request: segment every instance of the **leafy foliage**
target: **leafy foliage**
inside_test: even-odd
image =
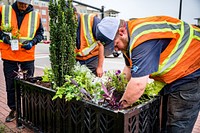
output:
[[[17,30],[16,32],[12,34],[12,39],[19,39],[19,38],[21,34],[20,35],[20,30]]]
[[[100,79],[93,74],[85,65],[81,65],[77,63],[74,67],[73,74],[69,75],[65,75],[65,82],[61,87],[57,87],[56,90],[57,90],[56,94],[53,98],[53,100],[57,98],[63,98],[63,97],[68,101],[72,100],[73,99],[79,100],[83,99],[100,105],[114,109],[120,109],[121,107],[120,102],[119,102],[123,94],[125,89],[128,82],[124,74],[119,71],[120,70],[114,71],[107,71],[101,79]],[[135,106],[144,103],[148,101],[158,94],[160,90],[163,86],[162,84],[157,82],[158,81],[153,81],[155,82],[148,83],[144,93],[140,99],[135,103],[132,105]],[[51,74],[51,69],[46,69],[44,73],[43,79],[51,80],[52,75]]]
[[[165,84],[161,82],[157,81],[153,81],[153,82],[147,84],[144,94],[150,96],[154,96],[158,95],[160,91],[164,86]]]
[[[106,78],[107,77],[106,79],[105,86],[110,89],[115,88],[116,91],[119,92],[123,92],[126,87],[126,86],[128,82],[128,81],[123,73],[122,74],[120,70],[116,70],[114,71],[107,71],[105,74]]]
[[[85,65],[81,65],[77,63],[74,70],[73,71],[73,75],[66,75],[65,78],[65,82],[62,87],[57,87],[57,91],[55,97],[54,95],[53,99],[65,97],[66,101],[69,101],[73,99],[79,100],[81,99],[90,100],[96,103],[101,97],[101,86],[100,82],[96,82],[95,80],[95,76]]]
[[[7,24],[4,25],[3,23],[0,27],[3,32],[11,32],[13,28],[14,27],[12,27]]]
[[[102,101],[102,105],[103,103],[105,107],[106,106],[109,107],[113,109],[120,109],[121,107],[120,103],[119,102],[123,94],[128,82],[125,76],[120,70],[115,70],[117,71],[109,71],[105,73],[105,78],[104,76],[105,81],[103,85],[102,83],[102,88],[104,91],[103,97],[104,101]],[[152,82],[147,84],[144,94],[132,105],[135,106],[146,102],[153,98],[155,96],[157,96],[160,91],[163,87],[164,86],[161,82],[155,81]]]
[[[42,81],[45,82],[53,81],[51,80],[53,79],[52,75],[53,77],[52,73],[52,69],[46,67],[43,69],[44,75],[42,77]]]
[[[65,75],[72,73],[73,68],[75,64],[75,55],[74,51],[76,44],[76,35],[77,23],[72,5],[72,0],[68,0],[69,8],[66,7],[66,5],[65,0],[57,0],[59,1],[54,0],[50,0],[49,5],[50,25],[50,38],[51,42],[50,47],[50,59],[53,77],[52,82],[53,85],[54,83],[54,90],[56,86],[62,86],[65,82]]]
[[[104,106],[109,107],[113,109],[118,109],[120,108],[120,104],[119,101],[121,98],[128,82],[128,81],[123,73],[122,74],[120,70],[115,70],[111,71],[112,70],[105,72],[104,76],[103,77],[104,81],[102,83],[102,88],[104,92],[103,97],[103,99],[99,102]]]

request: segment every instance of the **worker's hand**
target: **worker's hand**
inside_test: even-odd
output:
[[[126,98],[123,96],[120,101],[119,104],[120,102],[120,107],[122,108],[126,108],[132,106],[133,102],[131,99],[127,98]],[[126,99],[127,99],[127,100],[126,101]]]
[[[1,34],[3,34],[2,37],[2,41],[7,44],[11,45],[10,38],[10,36],[4,33]]]
[[[23,48],[27,50],[30,50],[32,48],[33,44],[33,42],[31,41],[26,41],[21,44],[23,44],[22,47]]]
[[[130,106],[134,103],[141,97],[145,90],[145,88],[148,82],[149,76],[150,75],[145,75],[147,76],[139,77],[131,78],[128,83],[126,87],[126,89],[120,101],[121,103],[122,108],[125,108]]]
[[[120,108],[124,109],[125,108],[129,107],[133,104],[128,103],[126,100],[122,100],[122,98],[119,103],[120,103]]]
[[[97,75],[97,77],[102,77],[103,75],[103,71],[102,67],[97,67],[96,71]]]

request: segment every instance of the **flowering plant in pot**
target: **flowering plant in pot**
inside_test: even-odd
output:
[[[1,27],[1,31],[2,31],[6,34],[10,36],[11,39],[12,37],[12,33],[13,27],[6,23],[7,24],[1,24],[0,29]]]
[[[56,90],[56,94],[53,98],[54,101],[57,97],[58,98],[62,99],[64,97],[67,101],[71,101],[72,99],[81,100],[85,100],[96,104],[105,107],[116,110],[121,109],[120,102],[119,102],[123,94],[125,89],[128,82],[128,81],[123,73],[119,70],[112,70],[106,71],[103,77],[101,78],[96,77],[85,65],[81,65],[77,63],[75,66],[73,72],[72,70],[73,75],[65,75],[65,82],[62,87],[57,87]],[[145,103],[151,99],[155,96],[157,96],[159,91],[159,87],[155,87],[157,86],[156,82],[152,82],[147,85],[147,86],[145,90],[144,95],[135,103],[132,105],[134,106]],[[51,70],[49,69],[47,73],[43,76],[43,81],[51,79],[50,77]]]
[[[11,32],[13,28],[14,27],[9,26],[9,24],[2,24],[0,27],[3,32]]]

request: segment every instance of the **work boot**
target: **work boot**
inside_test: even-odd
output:
[[[12,122],[16,117],[16,111],[15,110],[11,110],[9,114],[6,118],[5,122]]]

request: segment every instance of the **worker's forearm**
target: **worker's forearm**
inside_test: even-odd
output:
[[[96,73],[98,77],[102,77],[103,75],[103,68],[104,54],[104,48],[102,44],[98,43],[99,49],[98,60],[98,64],[96,69]]]
[[[134,103],[141,97],[144,92],[146,85],[148,81],[148,76],[143,76],[145,77],[137,78],[131,78],[128,84],[127,85],[126,89],[120,101],[122,101],[123,108],[125,108],[132,105]]]
[[[128,84],[125,91],[123,96],[122,99],[127,101],[130,105],[136,102],[141,96],[144,92],[144,87],[143,87],[139,85],[131,85],[131,83],[128,83]]]
[[[98,60],[98,67],[102,67],[101,68],[103,67],[104,55],[104,47],[101,45],[99,45],[99,49]]]

